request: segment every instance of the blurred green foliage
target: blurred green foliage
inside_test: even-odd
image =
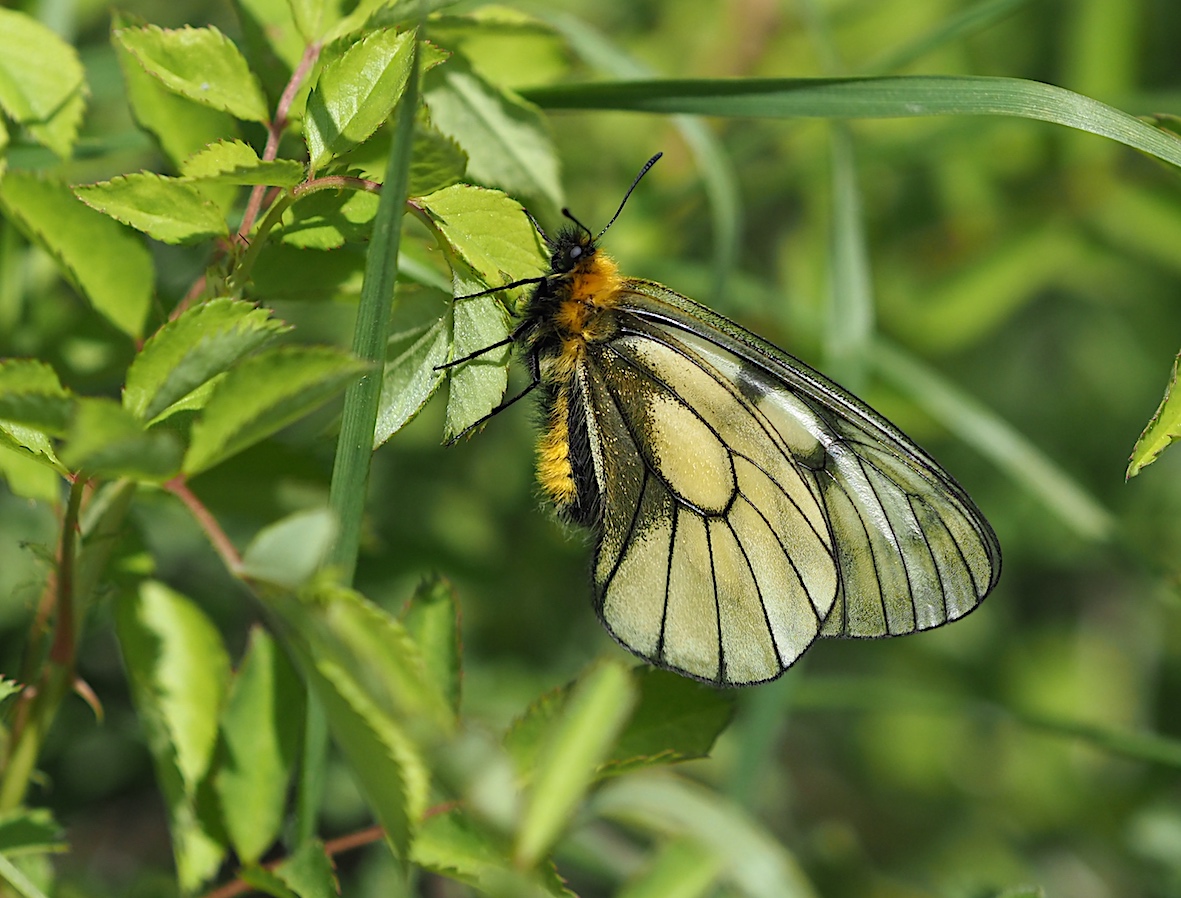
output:
[[[709,758],[680,768],[726,804],[716,823],[738,840],[755,819],[764,827],[732,851],[736,866],[783,861],[825,898],[1034,895],[1161,898],[1181,891],[1181,801],[1175,740],[1149,747],[1135,733],[1181,739],[1181,453],[1171,451],[1129,483],[1123,477],[1135,441],[1162,397],[1181,338],[1181,191],[1175,167],[1095,136],[1013,117],[940,117],[846,123],[873,307],[871,337],[902,365],[861,357],[848,369],[860,393],[942,461],[990,518],[1006,551],[1002,583],[978,612],[953,627],[899,641],[823,642],[777,683],[738,695],[738,715]],[[1000,75],[1052,82],[1138,116],[1179,112],[1181,6],[1168,0],[642,0],[524,5],[565,34],[454,27],[454,42],[489,82],[516,89],[647,72],[677,78],[796,77],[873,73]],[[623,269],[696,297],[823,369],[832,334],[833,243],[855,237],[834,198],[833,125],[818,120],[712,119],[704,128],[723,151],[706,167],[694,127],[665,115],[569,110],[548,114],[568,207],[589,224],[607,221],[639,164],[658,149],[665,154],[604,241]],[[396,613],[426,573],[450,578],[461,605],[464,715],[492,731],[602,655],[620,656],[589,607],[588,546],[540,507],[532,472],[532,415],[519,407],[453,448],[440,447],[448,397],[440,395],[374,455],[356,588]],[[103,704],[101,722],[79,700],[66,700],[42,753],[36,796],[66,827],[72,851],[58,862],[60,895],[163,895],[174,889],[159,793],[118,654],[108,602],[97,604],[83,638],[78,671]],[[0,355],[42,358],[78,393],[115,394],[137,346],[81,300],[47,258],[7,226],[0,233]],[[332,471],[331,415],[304,421],[193,480],[192,488],[239,546],[282,515],[324,504]],[[105,589],[113,596],[149,568],[205,609],[237,658],[262,612],[171,496],[144,493]],[[79,150],[59,171],[75,184],[167,165],[129,116],[104,3],[15,3],[78,46],[92,94]],[[12,677],[56,544],[56,477],[31,474],[21,496],[0,485],[0,669]],[[599,813],[557,845],[558,870],[581,896],[610,894],[648,864],[688,864],[673,817],[667,830],[611,811],[627,779],[598,794]],[[322,297],[295,295],[273,305],[297,330],[347,347],[357,283],[339,281]],[[177,303],[208,263],[208,247],[153,245],[158,319]],[[161,26],[214,24],[238,40],[242,36],[227,3],[141,1],[122,8]],[[322,818],[326,837],[364,827],[371,817],[341,760],[332,755]],[[389,857],[380,846],[337,858],[346,896],[396,894]],[[739,877],[704,869],[700,894],[761,894]],[[48,150],[14,144],[7,159],[12,169],[53,166]],[[557,222],[551,197],[521,197],[549,227]],[[948,413],[929,385],[971,400]],[[422,894],[459,895],[459,887],[426,882]],[[0,471],[28,463],[0,447]],[[242,135],[261,148],[262,128]]]

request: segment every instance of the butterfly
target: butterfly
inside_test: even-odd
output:
[[[939,626],[971,612],[997,583],[1002,562],[998,539],[977,506],[943,468],[883,416],[814,369],[721,315],[653,281],[625,277],[598,244],[657,155],[640,170],[611,221],[596,236],[564,209],[572,224],[550,239],[531,217],[550,254],[548,272],[474,295],[528,285],[533,288],[515,329],[498,346],[512,344],[530,372],[531,383],[465,432],[533,392],[539,394],[543,420],[536,467],[541,488],[564,518],[593,531],[595,548],[591,571],[594,607],[605,628],[625,648],[654,665],[722,686],[742,686],[775,679],[819,637],[890,637]],[[447,364],[462,364],[494,346]]]

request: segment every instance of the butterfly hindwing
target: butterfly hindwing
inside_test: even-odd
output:
[[[598,612],[609,630],[630,649],[653,662],[726,685],[757,682],[777,676],[815,640],[836,596],[837,574],[830,535],[819,502],[777,431],[735,387],[672,335],[634,323],[634,330],[589,350],[578,382],[591,418],[591,453],[602,497],[603,518],[594,574]]]

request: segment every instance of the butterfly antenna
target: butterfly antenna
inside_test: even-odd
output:
[[[543,240],[547,247],[551,248],[554,246],[554,242],[544,230],[540,224],[530,212],[526,209],[522,209],[528,220]]]
[[[597,235],[593,238],[596,242],[615,221],[620,215],[630,196],[640,181],[645,175],[662,156],[663,152],[658,152],[647,161],[636,176],[633,181],[622,200],[616,212],[609,221]]]
[[[562,215],[571,221],[585,233],[591,240],[593,243],[597,239],[587,227],[571,213],[568,208],[562,208]]]

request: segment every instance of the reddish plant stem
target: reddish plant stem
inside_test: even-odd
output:
[[[237,550],[216,519],[189,487],[183,475],[164,483],[164,489],[177,497],[190,511],[231,573],[237,575],[241,568],[241,558]]]
[[[343,853],[381,841],[384,837],[384,832],[380,826],[375,825],[328,841],[324,844],[324,853],[331,859]],[[253,888],[240,879],[236,879],[207,893],[203,898],[230,898],[250,892]],[[461,804],[457,801],[449,801],[429,808],[423,815],[424,820],[454,809]],[[265,870],[272,870],[282,863],[282,859],[263,865]]]
[[[297,93],[318,58],[322,45],[318,43],[312,43],[307,46],[277,105],[275,116],[269,126],[267,143],[262,157],[263,161],[271,161],[276,158],[279,143],[287,124],[289,111]],[[237,236],[238,242],[244,243],[258,216],[267,190],[266,185],[256,185],[252,191]]]

